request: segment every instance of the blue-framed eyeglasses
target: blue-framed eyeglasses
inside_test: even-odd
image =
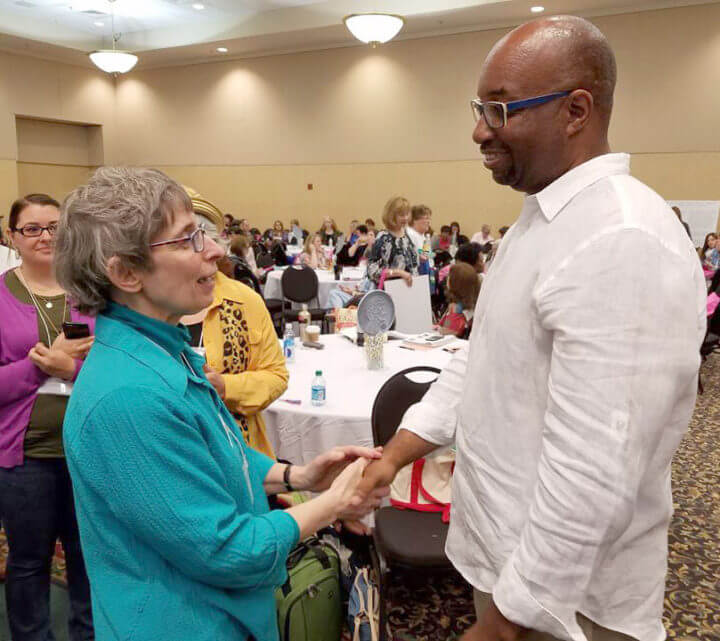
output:
[[[482,101],[478,99],[474,99],[470,101],[473,114],[476,122],[482,117],[489,128],[494,129],[498,129],[507,125],[507,121],[508,113],[521,109],[533,107],[541,105],[561,97],[569,95],[571,90],[551,93],[526,99],[508,102],[492,101]]]
[[[204,241],[206,230],[202,224],[187,236],[150,243],[149,247],[155,247],[165,245],[176,244],[185,242],[189,242],[196,253],[201,253],[204,249]]]

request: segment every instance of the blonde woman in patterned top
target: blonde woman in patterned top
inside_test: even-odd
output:
[[[267,437],[261,411],[276,399],[286,390],[289,377],[273,325],[263,299],[249,287],[224,275],[219,270],[215,277],[215,288],[213,303],[200,313],[181,319],[190,331],[193,346],[204,349],[207,361],[206,375],[235,418],[249,446],[274,458],[274,452]],[[187,187],[198,222],[204,225],[210,238],[219,243],[219,227],[222,223],[221,211]]]

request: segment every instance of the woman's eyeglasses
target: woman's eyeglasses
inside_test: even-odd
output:
[[[41,236],[44,231],[47,231],[50,236],[54,236],[58,228],[58,223],[51,223],[47,226],[43,226],[35,224],[28,224],[20,228],[14,228],[13,231],[20,233],[22,236],[32,238]]]
[[[184,243],[190,243],[193,249],[197,253],[204,251],[204,242],[206,230],[203,225],[201,225],[187,236],[150,243],[149,247],[155,247],[165,245]]]

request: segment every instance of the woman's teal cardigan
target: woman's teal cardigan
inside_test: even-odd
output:
[[[95,342],[75,385],[64,422],[64,444],[72,480],[83,551],[91,585],[96,638],[100,641],[232,641],[248,639],[271,641],[278,639],[273,588],[285,581],[287,554],[298,541],[299,531],[295,520],[283,511],[270,511],[262,483],[274,461],[246,446],[234,420],[202,373],[202,361],[189,347],[187,329],[158,321],[111,302],[97,320]]]

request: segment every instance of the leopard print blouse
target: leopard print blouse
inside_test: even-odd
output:
[[[219,317],[223,340],[222,374],[238,374],[247,371],[250,359],[250,346],[248,325],[242,311],[243,305],[235,300],[224,299],[219,308]],[[249,443],[249,431],[246,417],[238,413],[232,413],[241,427],[245,442]]]

